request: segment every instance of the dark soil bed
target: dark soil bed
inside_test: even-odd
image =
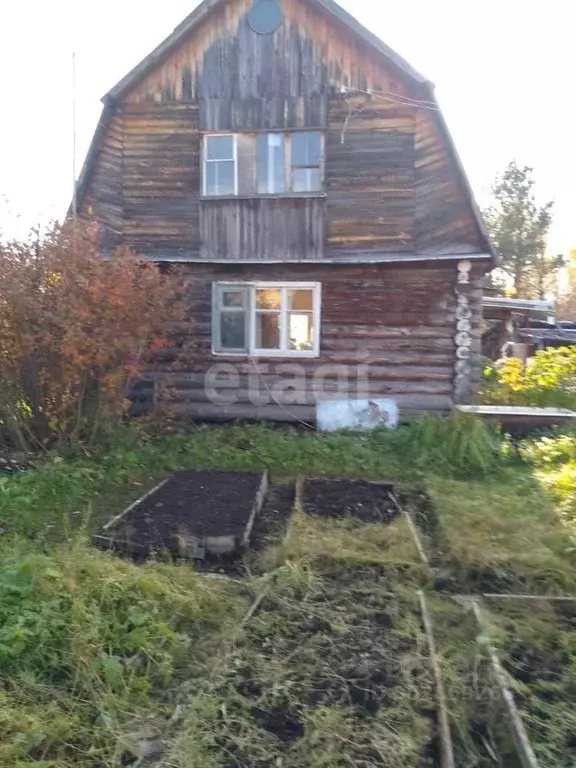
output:
[[[336,518],[349,516],[354,517],[365,523],[391,523],[400,513],[390,494],[394,489],[393,485],[350,480],[324,479],[307,479],[304,484],[303,503],[307,512],[314,515]]]
[[[213,556],[197,563],[196,567],[203,572],[220,574],[238,578],[263,570],[257,555],[269,547],[279,544],[286,532],[290,517],[293,511],[294,499],[294,483],[270,485],[262,508],[255,518],[248,546],[237,550],[232,554],[225,556]]]
[[[241,544],[251,529],[263,478],[260,473],[203,471],[186,470],[175,473],[170,479],[132,508],[112,526],[106,528],[95,537],[96,543],[110,542],[137,554],[143,554],[153,551],[170,550],[185,556],[195,556],[193,549],[197,546],[199,557],[203,548],[212,546],[216,551],[225,539],[234,544],[231,549]]]

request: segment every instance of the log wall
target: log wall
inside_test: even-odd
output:
[[[170,410],[181,416],[200,419],[263,418],[285,421],[314,419],[317,401],[347,398],[394,397],[398,402],[404,419],[426,411],[447,411],[454,400],[455,361],[456,293],[458,274],[455,266],[369,266],[239,265],[232,271],[227,265],[186,265],[183,275],[184,289],[190,300],[190,319],[175,337],[173,349],[164,350],[153,369],[144,376],[169,402]],[[252,362],[247,355],[212,355],[212,281],[223,281],[281,280],[322,282],[322,310],[320,358],[262,358]]]

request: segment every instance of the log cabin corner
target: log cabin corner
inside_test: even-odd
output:
[[[394,398],[403,419],[427,411],[447,411],[453,404],[471,402],[479,379],[483,275],[494,266],[494,255],[472,193],[429,81],[331,0],[204,0],[168,37],[105,96],[103,111],[76,188],[79,216],[98,222],[104,256],[123,244],[159,264],[181,263],[182,279],[190,301],[190,328],[143,378],[142,390],[154,392],[159,382],[169,381],[174,412],[193,419],[258,418],[313,421],[317,401],[340,398]],[[174,369],[173,363],[186,347],[195,349],[192,359]]]

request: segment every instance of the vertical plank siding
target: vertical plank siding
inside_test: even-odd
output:
[[[325,199],[315,197],[293,198],[266,198],[262,197],[245,200],[202,200],[200,208],[201,232],[201,257],[207,260],[218,259],[242,260],[247,258],[261,260],[277,259],[282,261],[322,259],[324,251],[325,229]]]

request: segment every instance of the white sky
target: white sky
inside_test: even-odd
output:
[[[344,7],[436,84],[436,92],[480,205],[486,205],[493,177],[513,158],[534,168],[539,199],[556,199],[555,222],[549,249],[563,253],[576,246],[576,155],[574,136],[576,113],[574,34],[575,0],[378,0],[340,0]],[[198,4],[193,0],[167,0],[145,3],[140,0],[103,0],[87,3],[76,0],[5,0],[0,3],[0,62],[2,104],[0,108],[0,199],[0,229],[9,234],[64,213],[72,195],[71,53],[76,50],[78,165],[79,172],[101,108],[100,97],[153,48]]]

